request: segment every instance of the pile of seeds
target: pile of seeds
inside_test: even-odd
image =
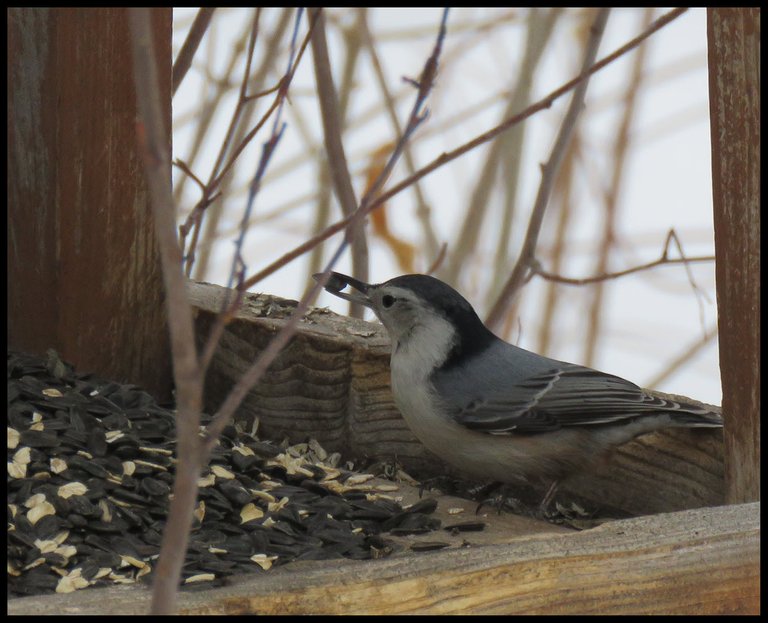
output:
[[[175,424],[173,412],[158,405],[149,394],[134,386],[115,383],[77,373],[51,352],[47,361],[32,356],[8,352],[8,590],[10,595],[68,592],[89,586],[133,582],[150,577],[158,554],[168,509],[175,464]],[[267,570],[272,566],[296,560],[340,558],[364,559],[389,555],[393,546],[380,535],[421,533],[439,528],[440,521],[429,516],[437,502],[426,499],[404,510],[392,495],[397,485],[371,485],[372,476],[339,469],[339,454],[329,455],[314,441],[289,447],[258,440],[254,432],[228,427],[202,476],[192,535],[183,574],[184,583],[219,582],[230,574]]]

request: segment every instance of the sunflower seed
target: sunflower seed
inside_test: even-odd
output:
[[[421,541],[423,542],[418,542],[411,545],[410,549],[417,552],[433,551],[445,548],[450,546],[450,544],[445,542],[429,541]]]
[[[454,524],[443,527],[445,530],[453,532],[459,532],[480,531],[484,530],[487,525],[483,522],[466,522],[462,523]]]
[[[53,380],[45,363],[28,356],[9,353],[9,402],[8,591],[13,595],[76,589],[83,585],[133,582],[150,571],[159,552],[175,467],[175,415],[155,405],[150,396],[134,387],[104,381],[66,369],[66,375]],[[325,559],[341,556],[358,559],[387,556],[393,548],[376,534],[393,515],[407,515],[396,501],[375,496],[372,491],[397,488],[372,484],[370,476],[336,468],[342,462],[338,453],[330,455],[315,441],[287,446],[256,439],[255,424],[228,426],[212,454],[211,468],[202,474],[194,526],[183,575],[211,582],[233,573],[260,571],[296,559]],[[428,526],[430,521],[411,519],[410,529]],[[56,389],[61,396],[45,396],[45,389]]]

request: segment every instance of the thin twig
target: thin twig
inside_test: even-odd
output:
[[[426,61],[418,80],[403,78],[417,89],[417,96],[408,119],[404,132],[395,146],[387,162],[361,199],[359,207],[347,220],[344,239],[332,257],[323,273],[323,282],[327,279],[332,267],[352,240],[357,227],[370,212],[376,202],[376,198],[386,182],[411,136],[427,117],[427,111],[423,110],[426,101],[433,87],[437,75],[439,59],[447,30],[447,18],[450,10],[446,8],[443,13],[439,32],[430,57]]]
[[[396,136],[400,136],[402,131],[395,107],[395,99],[388,87],[373,36],[368,28],[366,11],[362,10],[359,15],[358,26],[363,37],[383,99],[389,118]],[[431,211],[420,184],[414,184],[413,188],[416,200],[416,215],[421,225],[424,235],[427,255],[438,256],[440,246],[429,216]],[[410,174],[416,172],[416,164],[410,147],[406,147],[404,154],[404,161]]]
[[[206,341],[201,358],[201,368],[206,371],[226,326],[241,304],[244,295],[241,286],[244,278],[245,266],[242,256],[242,249],[246,234],[249,228],[250,217],[264,174],[282,136],[285,124],[280,124],[282,109],[281,105],[276,113],[271,134],[262,147],[262,154],[251,182],[244,212],[238,231],[228,284],[220,311]],[[246,91],[255,41],[255,26],[249,47],[248,60],[239,95],[238,110],[227,134],[226,144],[234,131],[234,123],[239,116],[240,111],[247,105],[248,100]],[[302,12],[301,8],[296,14],[295,25],[290,50],[286,75],[291,72],[294,58],[295,48]],[[232,299],[233,286],[236,282],[237,286]]]
[[[667,235],[665,243],[664,258],[668,258],[670,242],[674,242],[676,248],[685,266],[687,276],[694,293],[698,295],[700,301],[701,298],[710,303],[712,302],[708,294],[695,283],[694,277],[689,265],[691,258],[687,258],[683,250],[681,242],[674,229],[670,229]],[[703,323],[703,308],[700,303],[700,313]],[[714,256],[710,257],[714,260]]]
[[[717,326],[713,325],[705,329],[703,335],[681,350],[679,354],[669,361],[666,366],[644,384],[643,387],[655,388],[690,361],[703,348],[715,339],[718,334]]]
[[[178,168],[183,172],[191,179],[195,182],[203,192],[205,188],[205,184],[193,173],[188,164],[179,158],[177,158],[173,161],[172,165]]]
[[[693,274],[683,250],[681,242],[674,229],[670,229],[667,235],[664,257],[668,255],[670,241],[674,243],[683,261],[688,279],[696,298],[699,309],[699,316],[702,329],[705,324],[705,309],[701,299],[711,304],[711,300],[707,293],[696,284]]]
[[[597,256],[596,272],[603,273],[607,270],[614,246],[619,205],[618,199],[624,177],[625,164],[630,144],[630,131],[643,78],[647,46],[641,46],[634,56],[630,75],[627,82],[627,88],[620,120],[616,129],[611,157],[612,171],[609,183],[604,195],[604,213],[602,219],[602,228]],[[590,292],[592,300],[589,302],[584,340],[585,352],[581,362],[588,366],[594,365],[600,331],[602,324],[604,292],[603,283],[599,282]],[[654,8],[646,7],[643,18],[646,27],[652,18]]]
[[[203,186],[201,198],[190,216],[194,216],[193,222],[194,226],[192,239],[189,247],[185,249],[186,275],[190,277],[195,260],[198,241],[202,225],[203,215],[212,202],[211,197],[215,191],[212,186],[211,181],[216,175],[220,168],[245,108],[245,95],[250,74],[250,70],[256,42],[261,13],[260,6],[255,13],[249,36],[248,48],[246,56],[246,64],[241,81],[238,101],[231,117],[229,126],[220,145],[218,155],[210,174],[208,183]],[[188,230],[186,222],[180,229],[183,236]]]
[[[174,95],[190,67],[194,56],[212,18],[215,8],[209,7],[201,7],[196,16],[179,53],[173,65],[172,72],[172,96]]]
[[[350,175],[342,139],[342,124],[337,93],[334,85],[325,32],[325,21],[322,9],[311,7],[310,12],[317,22],[312,37],[312,44],[315,75],[329,169],[335,193],[343,214],[350,215],[356,211],[358,205]],[[368,282],[368,250],[362,221],[353,234],[353,241],[351,245],[353,276],[364,282]],[[350,303],[350,316],[362,319],[365,307],[358,303]]]
[[[249,38],[252,30],[252,25],[246,23],[243,32],[230,47],[231,55],[223,73],[218,79],[206,81],[204,89],[200,96],[202,107],[194,111],[195,121],[194,133],[186,160],[188,165],[192,170],[215,114],[228,90],[228,86],[231,82],[231,76],[239,65],[241,56],[246,49],[246,42]],[[177,202],[181,201],[187,177],[182,176],[175,185],[174,196]],[[211,85],[215,88],[211,95],[206,92]],[[209,38],[213,38],[215,29],[210,29]],[[209,54],[207,60],[210,65],[211,54]],[[186,232],[182,230],[182,240]],[[213,44],[211,40],[209,50]],[[190,224],[187,230],[192,229]]]
[[[171,341],[177,408],[177,440],[178,459],[171,503],[164,531],[160,555],[155,571],[152,604],[152,611],[156,614],[175,612],[176,592],[188,542],[200,466],[199,444],[197,435],[202,401],[202,377],[197,363],[192,312],[186,296],[185,280],[181,268],[181,254],[176,236],[175,212],[170,184],[170,157],[166,131],[164,127],[156,60],[152,40],[151,17],[149,9],[129,9],[137,106],[144,131],[139,133],[161,258]]]
[[[366,210],[366,214],[385,203],[417,181],[425,177],[444,165],[491,140],[503,132],[543,109],[549,108],[555,100],[567,93],[587,77],[600,70],[636,47],[658,30],[684,13],[687,9],[679,8],[671,11],[657,20],[643,32],[594,65],[587,74],[576,77],[518,114],[453,150],[442,154],[430,163],[381,194],[371,202]],[[245,280],[244,286],[249,288],[277,270],[307,252],[346,227],[353,217],[349,216],[331,225],[308,240],[282,256],[252,276]]]
[[[249,192],[243,216],[241,222],[239,234],[235,244],[235,251],[227,288],[233,288],[235,275],[243,263],[242,256],[242,250],[248,227],[248,223],[264,174],[282,136],[285,128],[285,123],[281,123],[283,106],[286,97],[278,98],[280,102],[274,117],[271,135],[262,146],[262,154],[249,188]],[[290,50],[286,75],[292,74],[293,68],[293,63],[297,36],[303,9],[297,9],[294,31],[291,40]],[[241,102],[245,94],[245,88],[241,92]],[[282,93],[287,96],[287,90]]]
[[[261,89],[270,72],[274,71],[274,60],[277,56],[287,30],[291,21],[291,11],[281,10],[277,24],[271,28],[264,42],[260,65],[247,78],[247,86]],[[223,211],[221,204],[215,204],[205,211],[204,231],[200,245],[199,257],[194,274],[196,279],[203,279],[208,267],[214,242],[218,237],[227,238],[227,233],[218,231]],[[244,96],[245,103],[231,134],[226,136],[226,149],[221,152],[221,163],[231,146],[240,144],[249,128],[256,110],[256,96],[248,95],[241,87],[240,94]],[[229,197],[230,186],[234,183],[233,175],[228,175],[219,183],[217,192]],[[217,165],[212,171],[209,180],[212,181],[218,173],[220,166],[218,158]],[[275,89],[275,91],[282,87],[282,77]]]
[[[468,257],[475,251],[483,222],[492,204],[491,197],[494,190],[495,180],[501,177],[515,189],[521,161],[520,152],[525,124],[520,124],[492,143],[486,152],[484,161],[470,194],[471,198],[456,242],[452,246],[452,252],[440,276],[450,283],[458,283],[461,269],[469,264]],[[561,10],[556,8],[548,10],[533,9],[530,13],[526,46],[520,70],[516,73],[511,95],[501,116],[502,121],[528,104],[536,68]],[[491,290],[495,293],[499,288],[508,267],[504,266],[496,275]],[[498,229],[500,233],[509,228],[509,220],[505,214]],[[508,206],[507,212],[511,212],[513,206]],[[499,172],[503,167],[503,175]]]
[[[226,162],[220,171],[214,170],[215,175],[206,186],[210,194],[217,188],[233,166],[242,152],[275,111],[280,107],[283,101],[287,96],[289,87],[301,59],[310,39],[311,31],[314,21],[310,25],[310,30],[300,48],[295,61],[292,65],[290,70],[281,80],[281,86],[273,102],[256,124],[237,145],[231,152]],[[182,232],[187,232],[192,227],[203,202],[202,198],[192,211],[185,222],[181,227]]]
[[[529,281],[533,276],[538,276],[548,281],[566,285],[581,286],[619,278],[627,275],[665,265],[684,264],[715,261],[715,256],[696,256],[694,257],[672,258],[663,257],[647,263],[619,271],[601,274],[583,278],[571,278],[547,272],[535,264],[531,267],[531,271],[527,278]]]
[[[213,203],[213,197],[217,192],[211,188],[210,181],[216,173],[226,152],[230,139],[229,135],[243,108],[238,105],[233,113],[229,129],[219,149],[219,153],[207,183],[203,185],[200,199],[179,228],[187,276],[189,276],[196,259],[196,254],[203,216]],[[191,164],[195,158],[214,116],[215,111],[225,92],[222,81],[213,81],[217,88],[209,103],[204,106],[191,148],[188,168],[192,168]],[[249,41],[246,65],[250,65],[250,58],[253,52],[261,10],[257,9],[251,24],[232,48],[232,56],[224,75],[227,84],[241,53],[246,49],[245,38]],[[181,198],[181,191],[187,178],[182,176],[177,185],[177,198]],[[187,236],[192,230],[192,239],[187,245]],[[247,71],[241,80],[248,80]]]
[[[431,90],[436,73],[439,55],[445,35],[448,10],[444,11],[439,35],[431,56],[426,63],[418,85],[418,94],[403,136],[393,152],[389,162],[369,191],[362,199],[360,205],[355,212],[346,219],[347,229],[345,237],[329,261],[324,272],[324,278],[319,281],[306,293],[280,331],[270,342],[254,363],[242,376],[220,407],[207,428],[203,444],[206,451],[210,451],[235,410],[291,338],[295,332],[301,319],[317,296],[328,278],[330,271],[346,248],[357,224],[356,219],[361,219],[366,213],[366,208],[373,200],[386,180],[406,141],[424,119],[422,108]],[[244,289],[248,287],[245,281],[240,287]]]
[[[536,245],[553,184],[583,105],[586,92],[589,81],[587,76],[575,89],[567,112],[560,129],[548,161],[542,168],[542,178],[530,219],[528,228],[520,255],[496,302],[492,307],[486,322],[491,328],[500,324],[511,299],[515,296],[523,284],[535,256]],[[596,55],[610,10],[605,8],[599,10],[592,27],[582,66],[581,74],[588,76]]]
[[[518,213],[518,195],[524,152],[523,146],[526,135],[526,124],[521,124],[499,139],[505,150],[504,167],[500,176],[503,181],[503,198],[501,202],[502,214],[498,228],[498,239],[491,274],[491,282],[487,292],[486,305],[490,305],[495,299],[509,270],[510,262],[510,251],[513,247],[510,242],[515,217]],[[556,8],[546,12],[536,9],[532,10],[528,22],[528,40],[521,66],[521,75],[510,99],[516,102],[514,108],[509,112],[515,112],[530,102],[534,78],[545,46],[549,43],[557,21],[563,15],[563,9]]]
[[[218,186],[223,178],[229,171],[241,153],[256,134],[266,122],[274,111],[280,107],[287,96],[289,88],[304,52],[310,41],[311,37],[311,33],[314,26],[314,20],[311,20],[309,30],[299,50],[294,63],[292,64],[291,69],[281,80],[281,85],[273,102],[256,125],[251,129],[233,151],[221,172],[211,183],[214,187]]]
[[[339,94],[339,114],[344,130],[348,130],[348,106],[354,89],[356,69],[360,57],[361,39],[358,29],[353,26],[342,29],[345,51],[343,55],[345,59],[338,90]],[[329,168],[323,158],[318,158],[314,155],[318,152],[312,133],[307,128],[304,134],[307,147],[306,153],[312,155],[317,164],[317,192],[314,200],[315,214],[311,230],[313,234],[321,230],[329,224],[331,215],[331,198],[333,190]],[[323,246],[316,246],[310,255],[308,275],[314,274],[322,270]],[[367,9],[361,8],[358,15],[364,15]],[[311,287],[314,283],[309,283],[307,287]],[[295,116],[301,120],[300,115]]]
[[[360,205],[347,228],[347,238],[354,232],[353,225],[356,219],[363,219],[370,211],[377,202],[377,196],[390,176],[391,172],[402,153],[410,137],[426,118],[427,112],[422,110],[431,91],[437,74],[439,59],[446,33],[448,9],[444,9],[440,30],[434,47],[430,56],[427,60],[418,81],[406,79],[418,89],[418,93],[407,122],[405,130],[396,145],[389,159],[362,199]],[[382,203],[379,196],[378,203]]]
[[[496,137],[510,128],[542,110],[550,107],[560,97],[566,94],[584,80],[638,46],[647,38],[685,12],[687,8],[679,8],[671,11],[657,20],[647,29],[637,36],[591,67],[586,74],[582,74],[564,84],[545,97],[509,119],[453,150],[442,154],[433,161],[382,194],[371,207],[371,210],[381,203],[387,201],[418,180],[431,173],[435,170]]]

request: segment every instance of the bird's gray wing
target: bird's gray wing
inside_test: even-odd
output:
[[[471,429],[492,434],[535,433],[550,431],[569,426],[601,425],[646,415],[680,410],[680,405],[647,394],[632,382],[588,368],[574,365],[548,370],[531,376],[507,387],[502,391],[477,396],[461,405],[454,405],[448,410],[457,422]]]

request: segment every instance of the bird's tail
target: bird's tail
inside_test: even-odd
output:
[[[684,396],[669,394],[647,389],[643,391],[662,403],[658,406],[668,412],[672,421],[670,425],[674,427],[699,428],[715,428],[723,426],[722,413],[721,407],[706,404]]]

